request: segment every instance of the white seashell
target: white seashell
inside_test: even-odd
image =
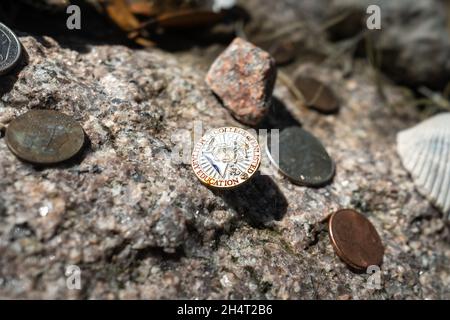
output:
[[[450,218],[450,112],[439,114],[428,119],[409,129],[399,132],[397,136],[397,150],[404,166],[410,173],[419,192],[424,196]]]

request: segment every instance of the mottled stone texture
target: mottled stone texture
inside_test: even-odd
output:
[[[275,61],[267,52],[240,38],[236,38],[230,45],[213,63],[206,77],[206,81],[212,90],[222,101],[225,107],[228,108],[234,117],[241,122],[248,125],[257,125],[265,116],[269,110],[276,77],[276,72]]]
[[[324,116],[300,107],[281,83],[275,88],[276,106],[269,114],[264,126],[277,129],[301,121],[305,128],[321,139],[336,163],[337,173],[333,183],[320,190],[292,185],[271,167],[267,158],[263,157],[262,172],[269,175],[258,176],[242,189],[226,193],[213,192],[198,182],[187,161],[174,161],[180,145],[189,146],[194,120],[202,121],[204,129],[221,126],[240,126],[219,103],[204,82],[206,66],[200,66],[186,55],[182,58],[156,50],[133,50],[120,46],[91,46],[81,53],[61,46],[49,37],[35,38],[24,36],[21,40],[28,55],[28,64],[9,76],[0,78],[0,128],[7,125],[14,117],[32,108],[51,108],[72,115],[80,122],[90,139],[90,145],[82,156],[71,163],[49,168],[37,168],[21,162],[10,153],[0,133],[0,298],[267,298],[291,299],[330,298],[352,299],[375,298],[449,298],[450,276],[449,228],[442,216],[418,194],[395,152],[395,137],[398,130],[409,127],[419,120],[404,91],[390,85],[385,86],[386,101],[380,98],[367,66],[357,63],[354,75],[345,77],[341,70],[309,65],[298,66],[297,71],[325,81],[339,94],[343,102],[340,114]],[[386,249],[380,290],[367,289],[368,274],[354,274],[337,258],[320,221],[337,208],[355,207],[371,220],[380,234]],[[81,268],[81,291],[66,288],[65,267],[74,264]]]

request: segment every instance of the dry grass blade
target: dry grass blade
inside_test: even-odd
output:
[[[376,48],[374,44],[373,38],[371,38],[369,33],[365,33],[365,44],[366,54],[368,58],[370,65],[371,65],[375,75],[375,81],[378,95],[386,102],[387,99],[384,88],[384,83],[382,77],[380,73],[381,61],[381,56],[380,52]]]
[[[267,42],[272,41],[291,33],[300,29],[306,28],[307,26],[302,22],[297,22],[297,23],[289,25],[289,26],[282,28],[268,35],[261,36],[259,37],[255,37],[252,41],[256,43]]]
[[[310,101],[308,101],[308,104],[313,105],[318,101],[321,96],[324,89],[325,88],[323,84],[322,84],[318,87],[317,91],[315,91],[314,95]]]
[[[330,28],[338,24],[343,21],[352,14],[350,13],[352,12],[347,11],[331,18],[323,24],[320,26],[319,31],[321,32],[325,31]]]
[[[435,92],[431,90],[426,87],[421,87],[417,90],[428,99],[424,100],[428,102],[428,104],[434,105],[441,109],[445,110],[450,111],[450,102],[446,99],[445,99],[443,95],[437,92]]]
[[[331,53],[328,57],[323,63],[325,65],[336,61],[347,54],[350,53],[354,52],[358,44],[364,37],[367,31],[361,31],[361,32],[352,37],[347,40],[342,41],[341,45],[342,46],[334,50],[334,45],[330,46],[332,47]]]
[[[283,72],[284,71],[279,70],[278,73],[278,77],[281,82],[288,88],[293,95],[298,101],[300,106],[304,107],[306,105],[306,101],[302,93],[298,90],[293,82],[290,77]]]
[[[337,97],[331,88],[327,86],[320,81],[315,78],[307,76],[298,76],[294,83],[296,87],[302,94],[306,102],[307,106],[318,111],[322,113],[329,114],[337,112],[339,109],[339,102]]]

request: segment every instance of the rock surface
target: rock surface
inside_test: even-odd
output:
[[[449,227],[445,219],[418,194],[395,152],[395,134],[420,120],[404,90],[390,85],[385,87],[386,100],[381,100],[366,64],[357,64],[358,72],[346,78],[341,70],[312,65],[299,65],[297,72],[321,79],[339,93],[342,104],[340,113],[326,117],[299,106],[282,83],[278,83],[275,90],[277,108],[271,109],[263,126],[275,129],[298,123],[321,139],[336,163],[337,174],[332,184],[322,189],[313,189],[292,185],[271,167],[267,158],[263,158],[262,173],[243,189],[226,193],[213,192],[199,183],[190,168],[188,147],[192,145],[191,135],[195,126],[202,122],[204,130],[225,125],[240,126],[219,103],[204,82],[207,66],[157,50],[133,50],[120,46],[90,46],[83,54],[69,47],[63,48],[51,38],[21,36],[29,62],[10,75],[0,78],[0,128],[6,126],[14,117],[32,108],[56,109],[74,116],[82,125],[90,139],[90,146],[78,161],[55,167],[40,169],[21,162],[10,153],[1,134],[0,143],[0,298],[275,298],[279,299],[316,298],[364,299],[450,298],[450,264]],[[371,220],[380,234],[386,248],[380,290],[368,289],[369,275],[352,273],[336,256],[320,221],[333,211],[344,207],[355,207]],[[69,290],[66,284],[65,268],[75,264],[81,269],[81,290]],[[180,146],[186,151],[179,160]]]
[[[254,126],[261,122],[268,112],[271,105],[273,91],[276,78],[276,72],[275,61],[267,52],[240,38],[236,38],[229,46],[213,63],[206,77],[206,81],[210,88],[221,100],[226,108],[228,108],[234,117],[241,122],[245,124]]]

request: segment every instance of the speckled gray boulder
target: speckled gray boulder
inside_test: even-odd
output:
[[[411,126],[419,117],[413,111],[386,107],[410,103],[400,88],[385,86],[386,100],[378,98],[369,66],[356,64],[355,76],[344,78],[342,71],[314,66],[302,66],[298,71],[324,80],[340,94],[343,102],[340,114],[326,117],[299,107],[282,83],[276,86],[275,93],[279,106],[267,115],[271,124],[301,120],[304,128],[320,138],[336,162],[338,170],[333,184],[321,189],[310,189],[293,185],[275,171],[264,157],[261,174],[241,190],[223,193],[213,192],[198,182],[187,161],[174,161],[179,145],[188,145],[195,121],[202,121],[204,129],[226,125],[240,126],[218,102],[204,82],[207,67],[188,53],[181,57],[154,50],[133,50],[120,46],[89,46],[84,54],[61,46],[50,37],[35,38],[24,36],[21,40],[28,55],[28,64],[20,66],[18,73],[0,78],[0,127],[7,126],[11,119],[31,108],[52,108],[72,115],[82,124],[91,143],[79,159],[57,167],[37,168],[21,162],[8,150],[2,134],[0,140],[0,298],[124,298],[272,298],[283,299],[314,298],[364,299],[403,298],[449,298],[450,274],[449,231],[441,215],[418,194],[395,152],[395,136],[398,130]],[[379,232],[386,248],[380,291],[368,288],[369,275],[352,273],[337,257],[320,222],[328,214],[341,207],[355,207],[372,221]],[[65,270],[69,265],[77,265],[81,271],[81,291],[67,288]]]

